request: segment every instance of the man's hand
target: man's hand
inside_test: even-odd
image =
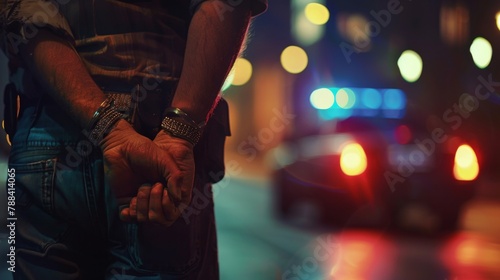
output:
[[[190,204],[195,172],[195,164],[193,150],[193,145],[189,142],[180,138],[172,136],[165,131],[161,130],[155,138],[153,142],[161,149],[170,155],[171,155],[178,168],[182,176],[172,177],[167,185],[169,193],[170,193],[174,200],[180,204],[182,210]]]
[[[100,143],[104,157],[105,174],[116,197],[120,200],[134,197],[130,202],[135,211],[126,210],[122,214],[122,220],[154,221],[167,225],[171,224],[181,215],[181,211],[190,203],[194,174],[194,162],[192,154],[192,148],[182,142],[172,141],[168,144],[163,143],[166,139],[162,140],[158,145],[149,139],[139,134],[124,120],[120,120],[108,135]],[[154,188],[152,199],[149,204],[149,199],[151,195],[151,187],[141,187],[144,183],[159,182],[156,186],[163,186]],[[166,185],[172,194],[162,188]]]
[[[166,190],[164,184],[158,183],[151,187],[150,185],[144,185],[140,187],[135,197],[131,199],[129,207],[122,210],[120,214],[122,220],[130,222],[138,221],[139,222],[154,222],[169,226],[176,220],[190,203],[194,179],[195,167],[192,144],[185,140],[171,136],[167,133],[161,131],[154,140],[156,147],[160,149],[162,154],[169,156],[174,162],[178,172],[169,176],[166,182]]]
[[[125,120],[120,120],[112,130],[100,143],[103,152],[105,172],[106,178],[110,184],[115,196],[119,198],[135,196],[139,187],[146,182],[166,182],[171,175],[178,173],[178,169],[171,157],[160,149],[149,139],[135,132],[131,126]]]
[[[164,185],[160,183],[156,183],[154,186],[144,185],[140,187],[136,195],[130,202],[129,206],[121,210],[120,217],[123,221],[130,222],[153,222],[168,226],[175,222],[178,217],[180,216],[181,212],[172,201],[167,190]]]

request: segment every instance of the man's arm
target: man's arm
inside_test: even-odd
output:
[[[20,48],[24,63],[33,73],[37,80],[50,95],[82,128],[86,127],[96,110],[105,99],[105,95],[92,79],[80,58],[70,43],[49,31],[44,29],[40,29],[39,33]]]
[[[82,128],[86,128],[94,113],[105,99],[105,95],[92,79],[80,58],[70,43],[64,39],[42,28],[36,36],[21,47],[21,57],[25,64],[45,90]],[[183,176],[192,177],[191,170],[181,172],[175,159],[166,151],[160,148],[147,138],[140,135],[124,120],[119,120],[109,133],[98,145],[102,149],[107,170],[106,175],[117,198],[135,196],[141,184],[155,182],[166,182],[178,188],[186,191],[184,203],[189,203],[192,185],[188,180],[182,180]],[[168,196],[164,196],[162,202],[165,210],[162,217],[154,217],[150,220],[161,222],[168,225],[180,216],[180,210]],[[177,182],[183,185],[178,187]]]
[[[210,0],[202,3],[193,16],[189,29],[183,68],[179,82],[172,103],[172,107],[180,108],[198,123],[206,120],[214,105],[223,83],[239,53],[243,39],[248,29],[251,13],[251,3],[256,0],[243,0],[238,6],[233,7],[220,0]],[[131,201],[130,208],[125,208],[121,213],[123,219],[129,221],[146,221],[150,217],[159,217],[162,210],[158,207],[151,207],[151,205],[159,205],[166,193],[157,187],[144,187],[139,190],[138,196]],[[194,169],[194,164],[192,152],[192,146],[188,141],[171,136],[162,130],[158,134],[154,141],[157,145],[174,157],[182,173]],[[183,195],[191,192],[169,187],[170,195],[180,199],[180,201],[190,201]],[[192,180],[194,179],[184,175],[183,180]],[[164,211],[168,211],[168,207],[163,207]],[[183,204],[183,208],[188,206]]]
[[[233,7],[223,1],[217,0],[210,0],[202,3],[193,16],[189,30],[183,68],[177,89],[172,102],[172,107],[180,108],[196,121],[205,121],[215,102],[226,77],[239,53],[243,39],[247,31],[251,13],[251,2],[256,0],[246,0]]]

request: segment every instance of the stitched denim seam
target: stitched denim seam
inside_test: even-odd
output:
[[[91,167],[95,164],[93,163],[91,164],[92,160],[87,157],[84,157],[83,161],[83,175],[84,185],[87,203],[88,212],[91,220],[94,226],[93,230],[97,234],[101,234],[101,229],[99,221],[100,221],[95,190],[95,185],[93,179],[92,169]]]
[[[54,177],[55,176],[54,171],[54,166],[55,166],[54,162],[57,162],[57,159],[52,159],[44,162],[42,164],[44,172],[43,172],[41,192],[42,192],[42,206],[50,213],[54,213],[54,195],[53,191]]]

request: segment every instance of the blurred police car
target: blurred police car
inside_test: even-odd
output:
[[[288,141],[271,152],[276,168],[274,175],[275,201],[277,213],[286,220],[305,225],[322,225],[338,227],[350,226],[357,227],[387,227],[430,233],[453,229],[456,225],[462,205],[473,195],[474,184],[479,172],[479,161],[475,149],[457,137],[449,134],[442,128],[433,128],[430,132],[419,120],[405,118],[405,94],[396,89],[384,89],[330,88],[326,93],[331,92],[337,101],[319,111],[323,119],[321,132]]]

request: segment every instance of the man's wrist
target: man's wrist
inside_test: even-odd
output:
[[[104,136],[102,140],[98,144],[102,151],[103,151],[110,147],[123,143],[123,137],[128,136],[135,133],[135,131],[131,125],[124,119],[120,119],[111,127],[108,134]]]
[[[205,121],[197,122],[193,119],[186,113],[182,110],[178,108],[170,107],[165,112],[165,117],[162,122],[161,125],[162,130],[166,132],[172,136],[186,140],[190,142],[194,147],[201,137],[205,125]]]
[[[95,112],[92,118],[89,122],[86,128],[83,132],[94,145],[99,145],[100,143],[116,124],[116,123],[123,118],[123,115],[116,110],[114,106],[114,102],[112,98],[108,98],[102,102],[98,109]]]
[[[205,104],[205,103],[199,101],[191,102],[187,101],[184,97],[181,101],[181,97],[177,96],[184,93],[178,89],[175,94],[171,104],[171,108],[177,108],[181,110],[186,113],[189,117],[191,119],[197,123],[206,122],[209,114],[210,108],[211,110],[213,104],[209,102]]]

